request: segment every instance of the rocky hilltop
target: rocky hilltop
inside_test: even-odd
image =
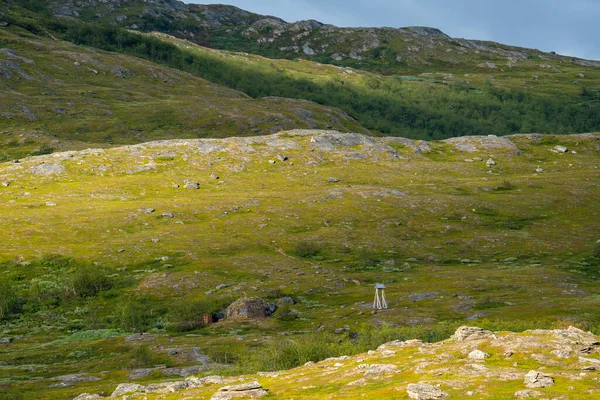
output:
[[[519,399],[528,398],[573,400],[596,399],[600,396],[600,337],[573,327],[557,330],[534,330],[521,333],[493,332],[475,327],[463,326],[456,331],[452,338],[439,343],[425,343],[419,340],[391,341],[367,353],[326,359],[316,363],[310,362],[302,367],[286,371],[264,372],[254,375],[234,377],[211,376],[199,378],[190,376],[184,380],[147,385],[132,383],[120,383],[108,397],[95,394],[81,394],[75,400],[88,400],[105,398],[122,398],[167,399],[176,398],[221,400],[243,398],[312,399],[353,398],[388,398],[430,400],[454,398],[459,399]]]
[[[388,28],[342,28],[312,20],[301,21],[289,23],[279,18],[251,13],[232,6],[186,4],[176,0],[112,0],[106,1],[85,0],[47,1],[55,15],[91,21],[105,22],[136,30],[147,31],[160,31],[204,45],[222,49],[251,52],[281,58],[300,57],[344,65],[355,65],[392,71],[409,68],[446,67],[468,67],[491,71],[495,69],[519,67],[523,60],[536,59],[540,68],[550,68],[548,62],[558,62],[583,66],[600,67],[600,61],[583,60],[540,51],[496,43],[473,40],[452,38],[435,28],[423,27]]]

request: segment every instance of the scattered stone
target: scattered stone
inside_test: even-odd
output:
[[[193,189],[195,190],[200,188],[200,184],[198,182],[186,181],[184,183],[184,188],[187,189]]]
[[[232,303],[226,310],[226,319],[235,320],[244,320],[265,318],[271,314],[269,304],[263,299],[255,297],[253,298],[241,298]]]
[[[97,394],[92,394],[84,393],[74,398],[73,400],[91,400],[102,399],[103,397]]]
[[[210,178],[216,180],[220,179],[219,178],[219,176],[217,174],[213,173],[211,173]]]
[[[440,294],[436,292],[425,292],[423,293],[415,293],[408,296],[409,300],[413,302],[419,301],[421,300],[433,298],[437,297]]]
[[[365,378],[361,378],[355,381],[350,382],[345,386],[363,386],[367,384],[368,382]]]
[[[408,384],[407,392],[410,398],[416,400],[431,400],[442,399],[450,397],[448,394],[442,391],[438,388],[434,386],[421,383],[416,384]]]
[[[214,289],[219,290],[229,287],[231,285],[225,284],[220,284]]]
[[[541,167],[537,167],[535,171],[536,173],[540,173],[544,172],[544,171]]]
[[[290,297],[286,297],[288,296],[278,299],[277,304],[279,305],[283,305],[285,304],[290,305],[294,305],[295,303],[295,301]]]
[[[142,369],[135,369],[131,371],[128,375],[129,380],[130,379],[140,379],[148,376],[152,374],[152,372],[156,370],[158,368],[144,368]]]
[[[101,379],[96,377],[90,376],[84,373],[77,374],[73,374],[55,377],[50,380],[57,381],[61,382],[51,385],[51,387],[69,387],[74,385],[80,382],[87,382],[98,381]]]
[[[556,356],[556,357],[564,359],[565,358],[569,358],[571,354],[571,352],[562,350],[554,350],[550,352]]]
[[[258,382],[254,381],[248,383],[226,386],[222,388],[216,393],[211,397],[211,400],[227,400],[237,398],[259,398],[265,396],[267,392]]]
[[[570,150],[567,147],[559,145],[558,145],[554,147],[554,149],[555,151],[561,153],[566,153]]]
[[[277,154],[276,157],[279,161],[283,162],[288,160],[288,157],[284,155],[280,154]]]
[[[540,372],[532,370],[527,373],[524,379],[524,382],[528,388],[542,388],[554,385],[554,379],[551,377]]]
[[[13,339],[12,337],[8,337],[4,338],[1,338],[0,340],[0,344],[4,344],[7,345],[11,343],[12,343]]]
[[[151,214],[155,212],[156,210],[153,208],[143,208],[138,210],[140,211],[139,212],[146,214]]]
[[[53,207],[57,205],[55,202],[46,202],[46,206],[51,207]]]
[[[600,359],[589,358],[583,357],[579,357],[578,361],[582,363],[591,363],[600,366]]]
[[[498,164],[491,158],[486,162],[486,165],[488,168]]]
[[[483,68],[496,69],[497,67],[498,66],[494,63],[490,62],[483,62],[485,63],[478,64],[477,67],[479,68]]]
[[[464,161],[468,163],[474,163],[474,160],[472,159],[465,159]]]
[[[542,393],[538,391],[530,390],[523,390],[521,391],[515,392],[514,395],[517,398],[534,398],[540,396]]]
[[[331,183],[335,183],[340,182],[340,180],[336,178],[335,178],[332,177],[328,178],[327,182]]]
[[[398,372],[398,368],[396,365],[390,364],[374,364],[372,365],[368,365],[365,370],[364,374],[367,375],[376,375],[389,374]]]
[[[271,165],[277,164],[276,163],[276,161],[274,160],[270,160],[267,162]]]
[[[163,212],[162,215],[163,218],[171,219],[175,217],[173,213],[169,212]]]
[[[464,326],[460,326],[452,337],[458,341],[486,340],[484,339],[495,339],[495,334],[490,331],[482,329],[483,328]]]
[[[198,373],[204,369],[204,366],[198,365],[196,366],[185,367],[179,368],[164,368],[160,370],[162,374],[167,375],[176,375],[184,377],[186,377],[189,375]]]
[[[490,357],[490,355],[480,350],[473,350],[473,351],[469,353],[468,358],[476,360],[483,360]]]
[[[133,334],[125,337],[125,341],[128,342],[147,342],[156,340],[157,336],[153,334],[144,334],[136,333],[138,334]]]
[[[56,163],[50,163],[48,164],[41,164],[35,165],[30,168],[31,173],[38,175],[43,175],[48,176],[61,174],[65,172],[65,168],[62,164]]]
[[[146,387],[142,385],[138,384],[128,383],[123,383],[118,385],[111,395],[111,397],[114,397],[129,393],[136,392],[141,392],[145,391]]]
[[[7,187],[9,187],[11,183],[12,182],[7,181],[3,181],[5,182],[2,182],[2,186]]]

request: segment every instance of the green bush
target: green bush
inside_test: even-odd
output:
[[[503,301],[498,301],[488,296],[480,301],[481,302],[476,303],[474,307],[477,310],[481,310],[497,308],[502,307],[506,305]]]
[[[220,311],[228,305],[232,301],[222,298],[208,298],[203,300],[194,300],[182,299],[170,307],[168,316],[169,324],[169,329],[182,332],[196,329],[203,326],[203,314],[213,314]]]
[[[153,367],[159,364],[163,364],[165,360],[157,355],[153,353],[149,347],[144,345],[140,345],[132,348],[130,353],[130,357],[129,368],[144,368]]]
[[[142,333],[146,331],[151,327],[153,319],[153,308],[136,300],[131,300],[122,308],[120,318],[121,327],[125,330]]]
[[[592,256],[597,259],[600,260],[600,242],[596,242],[593,248],[592,252]]]
[[[23,299],[19,297],[14,289],[10,283],[5,281],[0,281],[0,320],[8,317],[11,315],[17,314],[21,312],[23,303]]]
[[[45,254],[40,258],[39,264],[43,267],[50,268],[56,270],[63,269],[70,265],[74,261],[69,258],[59,254]]]
[[[294,252],[298,257],[305,258],[314,258],[318,257],[321,251],[320,247],[317,243],[310,241],[302,241],[297,243],[295,247]]]
[[[279,306],[274,315],[275,318],[281,321],[291,321],[297,319],[299,315],[297,311],[293,309],[292,308],[289,304],[284,304],[280,306]]]
[[[77,270],[71,280],[73,292],[77,297],[84,298],[93,297],[97,295],[102,291],[111,289],[113,286],[112,280],[106,276],[105,272],[97,268],[91,267],[84,267]]]
[[[505,180],[500,185],[493,189],[496,191],[509,191],[515,189],[516,187],[514,184],[509,181]]]

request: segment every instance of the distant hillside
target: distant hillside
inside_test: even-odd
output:
[[[0,161],[63,150],[80,149],[89,147],[139,143],[159,139],[240,136],[275,133],[280,130],[302,127],[323,129],[331,126],[344,131],[367,132],[361,125],[341,111],[307,101],[272,97],[253,99],[243,93],[223,87],[187,73],[133,57],[88,48],[38,37],[23,37],[6,30],[0,31]]]
[[[275,58],[300,57],[317,61],[389,72],[402,72],[406,70],[441,68],[452,70],[479,68],[492,70],[491,63],[498,63],[498,68],[519,68],[522,61],[536,59],[538,64],[566,63],[574,65],[600,67],[600,61],[589,61],[528,49],[496,43],[452,38],[437,29],[424,27],[388,28],[340,28],[313,20],[289,23],[279,18],[251,13],[232,6],[187,4],[174,0],[155,1],[139,0],[120,0],[98,1],[71,0],[67,1],[46,1],[53,15],[68,17],[88,22],[102,22],[141,31],[158,31],[171,34],[205,46],[236,51],[247,51]]]
[[[331,127],[388,135],[425,139],[441,139],[455,136],[521,133],[579,133],[600,131],[600,70],[594,62],[496,44],[452,39],[435,29],[418,27],[395,29],[337,28],[310,21],[289,24],[277,18],[257,15],[229,6],[188,5],[174,1],[85,1],[55,2],[39,0],[29,0],[16,3],[3,1],[3,30],[18,36],[39,40],[63,40],[71,43],[129,55],[173,68],[244,93],[256,99],[275,97],[310,101],[340,109],[358,122],[344,122],[336,117],[330,123],[322,119],[298,127]],[[220,133],[206,133],[205,136],[240,135],[258,129],[255,121]],[[196,43],[242,51],[236,53],[200,47]],[[277,122],[267,131],[293,127]],[[297,57],[340,65],[334,66],[303,60]],[[231,113],[233,121],[248,110]],[[138,34],[131,29],[163,33]],[[123,117],[115,114],[116,123],[122,125]],[[194,119],[179,116],[170,122]],[[171,95],[169,89],[160,94]],[[263,58],[251,54],[273,57]]]

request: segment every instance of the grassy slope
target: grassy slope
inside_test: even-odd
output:
[[[277,340],[277,332],[312,331],[321,323],[328,332],[347,324],[356,330],[361,322],[437,326],[460,323],[466,318],[489,318],[510,327],[540,325],[563,319],[594,327],[598,322],[597,266],[590,262],[598,226],[598,141],[588,137],[557,137],[534,141],[520,137],[513,139],[522,151],[482,150],[466,154],[443,142],[432,143],[432,152],[418,157],[409,147],[393,144],[405,158],[400,160],[361,144],[323,152],[306,136],[281,135],[271,138],[235,139],[207,144],[157,144],[70,155],[43,156],[0,166],[0,180],[13,182],[0,192],[5,228],[0,232],[5,262],[2,273],[22,291],[31,290],[34,277],[60,285],[66,275],[34,261],[46,254],[60,254],[105,267],[122,285],[101,296],[53,307],[47,304],[5,325],[8,335],[26,334],[26,338],[1,350],[0,360],[7,364],[2,371],[7,389],[26,388],[28,398],[59,398],[99,389],[107,391],[126,379],[121,367],[129,362],[132,346],[122,338],[38,347],[32,346],[81,329],[118,327],[121,310],[128,299],[138,298],[155,316],[149,327],[162,333],[171,304],[207,298],[231,299],[244,294],[270,296],[275,289],[296,298],[301,318],[290,322],[270,320],[260,324],[221,324],[198,331],[199,337],[171,334],[174,344],[164,335],[150,345],[164,359],[169,346],[201,347],[220,360]],[[102,377],[102,381],[40,391],[49,376],[86,371]],[[357,302],[370,302],[374,282],[386,282],[391,311],[371,316]],[[31,166],[58,162],[66,168],[65,174],[42,176],[31,173]],[[294,254],[300,242],[308,243],[317,251],[316,259],[304,259]],[[198,191],[172,187],[190,178],[202,184]],[[548,149],[564,143],[578,154],[557,155]],[[499,163],[491,176],[483,164],[490,155]],[[291,157],[288,162],[267,163],[279,152]],[[232,286],[208,296],[204,293],[223,282]],[[185,365],[185,360],[166,357],[169,365]],[[76,348],[87,352],[88,357],[69,356]],[[147,206],[157,210],[149,216],[138,211]],[[481,156],[485,161],[468,163],[461,160]],[[174,212],[174,219],[162,218],[161,212]],[[32,365],[34,374],[14,365]],[[421,299],[410,295],[434,293]],[[165,379],[154,375],[144,381]],[[533,175],[539,165],[545,172]],[[327,182],[331,176],[341,181]],[[220,180],[209,178],[215,172]]]
[[[337,110],[304,101],[270,98],[255,100],[239,92],[216,85],[186,73],[134,58],[41,38],[17,29],[16,32],[0,30],[0,47],[6,49],[0,55],[4,77],[1,82],[0,126],[1,160],[23,157],[31,153],[137,143],[157,139],[242,136],[273,133],[279,130],[300,127],[325,128],[330,126],[349,131],[366,131],[360,125]]]
[[[597,131],[600,127],[598,67],[579,65],[579,61],[531,50],[530,58],[509,61],[510,50],[522,53],[530,50],[485,43],[471,43],[469,49],[443,37],[420,35],[410,30],[398,31],[398,35],[410,35],[403,41],[422,49],[424,59],[432,59],[421,65],[401,68],[390,77],[336,69],[309,62],[289,62],[255,57],[252,66],[228,52],[209,52],[187,42],[178,49],[113,28],[109,23],[122,9],[121,5],[101,4],[109,9],[87,9],[77,17],[86,21],[102,22],[103,25],[79,25],[71,19],[64,19],[59,23],[21,9],[23,15],[11,16],[13,24],[25,26],[43,36],[49,32],[74,42],[129,54],[172,66],[212,81],[241,91],[253,97],[276,96],[309,100],[343,109],[372,132],[405,137],[436,139],[464,135],[506,134],[517,132],[565,133]],[[335,37],[370,36],[373,32],[362,29],[329,33],[325,30],[305,32],[310,38],[327,33],[335,43]],[[235,37],[239,38],[241,27],[235,21],[204,28],[221,32],[231,29]],[[154,29],[173,33],[171,24],[183,21],[178,12],[169,17],[169,24],[137,28],[144,30]],[[256,51],[245,39],[231,48],[249,52]],[[125,15],[139,15],[138,3],[123,3],[130,6]],[[386,64],[386,60],[365,53],[363,60]],[[480,63],[494,61],[496,69],[481,67]],[[187,23],[203,25],[206,21],[196,21],[188,15]],[[395,41],[390,39],[389,46],[400,46]],[[448,53],[447,46],[458,51]],[[461,60],[444,60],[456,56]],[[161,40],[174,43],[164,36]],[[315,57],[318,62],[328,60]],[[275,53],[270,57],[282,56]]]

